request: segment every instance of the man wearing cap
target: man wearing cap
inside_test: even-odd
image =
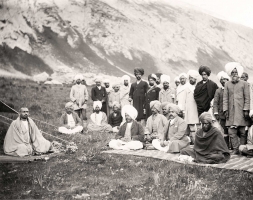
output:
[[[142,125],[135,120],[137,118],[138,114],[137,110],[131,105],[127,105],[122,108],[122,115],[124,123],[120,126],[119,131],[114,139],[109,142],[109,147],[115,149],[131,150],[141,149],[143,148],[144,136],[144,131]]]
[[[119,102],[115,101],[112,104],[112,109],[113,107],[112,111],[114,111],[109,115],[108,124],[110,124],[112,126],[113,130],[113,132],[116,132],[114,133],[118,132],[119,128],[120,125],[122,121],[122,117],[120,111],[120,106]]]
[[[130,77],[128,75],[124,75],[123,77],[122,75],[121,81],[122,85],[120,87],[120,103],[122,108],[126,105],[130,105],[129,99],[130,85]]]
[[[78,115],[81,119],[82,120],[87,120],[86,113],[88,97],[88,93],[87,89],[85,85],[81,84],[81,81],[85,79],[84,78],[82,74],[77,74],[74,79],[75,79],[76,84],[72,86],[70,93],[70,98],[73,103],[73,108]]]
[[[186,132],[187,126],[186,122],[181,118],[178,115],[180,111],[180,108],[176,105],[171,103],[167,106],[169,106],[169,120],[164,127],[163,132],[163,138],[161,139],[155,139],[152,141],[152,145],[157,149],[161,151],[172,153],[179,153],[181,149],[182,149],[188,146],[190,142],[189,137],[186,136]]]
[[[110,115],[113,111],[113,102],[118,102],[120,105],[120,91],[119,93],[120,88],[120,84],[114,83],[112,86],[113,90],[110,93],[108,97],[109,101],[108,103],[109,107],[109,113]]]
[[[93,104],[94,113],[92,113],[90,117],[91,121],[88,125],[87,127],[89,132],[104,132],[108,133],[113,131],[111,125],[110,126],[107,122],[107,117],[105,113],[101,111],[102,106],[102,102],[100,101],[94,101]]]
[[[180,108],[182,113],[183,113],[183,117],[184,119],[185,107],[186,95],[185,90],[188,86],[187,81],[186,83],[187,79],[187,74],[185,73],[181,73],[179,76],[180,81],[180,85],[177,87],[176,94],[176,103],[179,107]]]
[[[194,91],[196,86],[196,82],[199,75],[197,71],[195,70],[189,70],[187,76],[188,74],[189,82],[188,87],[186,88],[184,92],[185,92],[184,97],[185,95],[185,101],[183,104],[185,105],[185,109],[184,112],[185,118],[184,118],[188,126],[188,130],[190,131],[190,139],[191,137],[193,144],[194,142],[196,132],[199,127],[199,121],[198,114],[197,105],[194,98]]]
[[[161,82],[163,85],[163,87],[159,93],[159,100],[161,103],[166,102],[175,103],[175,90],[171,88],[170,87],[170,76],[164,74],[162,75],[161,76]]]
[[[80,119],[76,113],[74,112],[73,111],[73,102],[67,102],[65,106],[65,111],[62,115],[60,119],[60,126],[58,130],[61,133],[67,134],[71,134],[80,133],[83,129],[83,127]]]
[[[12,122],[6,134],[4,141],[3,150],[4,148],[4,153],[8,155],[17,156],[21,157],[31,155],[45,153],[49,152],[53,152],[53,147],[51,143],[52,142],[50,142],[44,138],[42,134],[34,122],[29,116],[29,112],[28,108],[24,107],[19,110],[21,111],[20,112],[18,118]]]
[[[137,81],[131,84],[131,86],[129,96],[129,101],[132,102],[133,100],[133,105],[136,109],[138,111],[138,115],[136,119],[138,121],[142,121],[143,124],[144,122],[145,116],[144,111],[145,113],[145,98],[148,88],[148,83],[142,80],[142,76],[144,75],[144,69],[142,68],[135,68],[134,70],[134,74],[136,77],[136,79]]]
[[[200,116],[203,112],[208,112],[211,107],[211,101],[213,100],[215,93],[218,88],[217,84],[211,80],[210,81],[209,77],[211,73],[211,69],[209,67],[205,66],[201,66],[199,69],[199,73],[202,77],[202,81],[198,82],[195,88],[194,93],[194,98],[196,102],[198,111],[198,115]]]
[[[227,146],[220,130],[212,125],[212,116],[209,112],[205,112],[200,115],[199,119],[202,125],[202,128],[197,131],[194,146],[193,148],[187,147],[184,149],[180,150],[181,155],[186,155],[190,156],[195,160],[193,161],[199,163],[214,164],[224,163],[227,162],[230,158],[230,154]]]
[[[101,101],[102,105],[101,111],[107,114],[108,97],[107,94],[105,87],[101,86],[102,81],[102,77],[98,76],[97,76],[95,80],[96,86],[91,89],[91,97],[93,101]]]
[[[151,101],[158,100],[159,96],[160,88],[156,86],[156,80],[157,78],[155,74],[152,74],[148,76],[149,86],[150,86],[147,92],[146,97],[145,106],[146,114],[146,118],[147,120],[149,116],[151,116],[152,112],[151,114],[150,103]]]
[[[228,129],[226,126],[226,117],[223,110],[223,96],[225,83],[229,81],[230,79],[230,78],[226,72],[222,71],[217,74],[218,81],[219,80],[222,86],[216,90],[215,97],[214,95],[213,108],[213,112],[216,119],[220,124],[224,131],[224,138],[226,143],[229,149],[229,142]]]
[[[231,140],[234,151],[233,154],[239,154],[239,145],[245,145],[247,141],[247,137],[245,128],[250,125],[249,111],[250,109],[250,100],[249,87],[247,82],[239,80],[243,72],[243,67],[239,63],[235,62],[230,62],[225,65],[226,73],[231,77],[231,81],[228,81],[225,85],[224,89],[223,102],[223,110],[225,114],[226,118],[226,125],[228,128],[228,133]],[[238,136],[241,138],[239,143]]]

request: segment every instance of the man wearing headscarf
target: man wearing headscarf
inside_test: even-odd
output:
[[[227,146],[220,130],[212,125],[212,116],[209,112],[205,112],[200,115],[199,119],[202,125],[202,128],[198,130],[196,136],[194,145],[193,149],[189,147],[186,148],[181,150],[181,155],[186,155],[191,156],[194,160],[194,162],[200,163],[213,164],[226,163],[230,158],[230,154]]]
[[[81,120],[75,112],[73,112],[73,102],[67,102],[65,106],[65,111],[62,115],[60,119],[60,126],[58,130],[61,133],[67,134],[71,134],[80,133],[83,129],[82,123]]]
[[[120,106],[119,102],[115,101],[114,101],[112,105],[113,111],[109,116],[108,123],[109,124],[112,126],[113,130],[114,133],[118,132],[119,128],[120,125],[122,121],[122,117],[120,111]]]
[[[72,86],[70,93],[70,98],[73,103],[73,108],[78,115],[81,119],[82,120],[87,120],[86,113],[88,97],[88,93],[87,89],[85,85],[81,84],[81,81],[85,79],[84,78],[82,74],[77,74],[74,79],[76,83],[76,84]]]
[[[95,80],[96,86],[91,89],[91,97],[93,101],[100,101],[102,102],[102,106],[101,111],[107,114],[108,98],[107,93],[105,87],[101,86],[102,81],[102,77],[101,76],[97,76]]]
[[[231,77],[231,81],[228,81],[225,85],[224,89],[223,102],[223,110],[225,114],[226,118],[226,125],[228,128],[228,133],[232,143],[232,146],[234,150],[233,154],[239,154],[239,145],[245,145],[247,141],[247,137],[245,127],[250,125],[249,111],[250,109],[250,100],[249,87],[247,82],[239,80],[243,72],[243,67],[238,63],[234,62],[230,62],[225,65],[226,73]],[[240,142],[239,144],[238,135],[240,138]]]
[[[188,87],[187,78],[188,77],[186,73],[182,73],[178,76],[180,80],[180,84],[177,88],[176,93],[176,103],[179,107],[180,108],[182,113],[183,113],[183,117],[184,119],[185,107],[186,96],[185,89]]]
[[[158,100],[159,96],[160,88],[159,89],[156,85],[156,80],[157,78],[155,74],[152,74],[148,76],[149,86],[149,88],[146,95],[145,106],[146,114],[146,118],[147,120],[149,116],[151,116],[152,112],[151,114],[150,103],[151,101]]]
[[[190,137],[192,140],[193,143],[194,141],[196,132],[199,126],[199,121],[198,114],[197,105],[194,98],[194,91],[196,86],[196,82],[199,75],[197,71],[195,70],[189,70],[187,75],[188,75],[189,82],[188,87],[184,90],[185,94],[182,96],[185,96],[185,101],[183,104],[185,105],[185,109],[184,112],[185,118],[184,118],[188,126],[188,131],[190,131]]]
[[[161,82],[163,86],[164,87],[160,90],[159,95],[159,100],[161,103],[166,102],[175,103],[175,95],[176,91],[170,87],[170,76],[164,74],[162,75],[161,76]]]
[[[155,139],[152,141],[152,145],[157,149],[161,151],[172,153],[179,153],[181,149],[182,149],[188,146],[190,142],[190,139],[186,135],[187,124],[186,123],[183,119],[178,116],[180,109],[177,105],[171,103],[168,105],[169,109],[169,120],[165,125],[163,131],[163,135],[162,139]]]
[[[132,102],[133,100],[133,105],[137,110],[138,112],[137,121],[142,121],[142,123],[144,123],[145,115],[144,113],[145,109],[145,98],[148,88],[148,83],[142,80],[142,76],[144,75],[144,69],[140,68],[135,68],[134,70],[134,74],[136,77],[136,79],[137,81],[131,84],[131,86],[129,96],[129,101]]]
[[[111,125],[110,126],[107,122],[107,117],[105,113],[101,111],[102,106],[102,102],[100,101],[94,101],[93,104],[93,108],[95,112],[91,114],[90,118],[91,120],[92,121],[88,124],[87,128],[89,132],[99,132],[108,133],[113,131]]]
[[[121,83],[120,90],[120,103],[122,108],[126,105],[130,105],[129,99],[130,85],[130,77],[128,75],[124,75],[123,77],[122,75],[121,81],[122,85]]]
[[[216,90],[218,87],[216,83],[209,79],[211,72],[210,68],[206,66],[201,66],[199,69],[199,73],[202,77],[202,81],[198,82],[195,88],[194,93],[194,98],[196,102],[198,111],[198,115],[200,116],[203,112],[208,112],[211,107],[211,101],[213,100]]]
[[[216,119],[220,124],[224,131],[224,138],[226,143],[229,149],[229,142],[228,129],[225,124],[226,124],[226,116],[224,115],[223,108],[223,96],[225,83],[229,81],[230,79],[230,78],[226,72],[222,71],[217,74],[217,77],[220,82],[222,86],[216,90],[215,97],[214,95],[213,108],[213,112]]]
[[[113,111],[113,102],[115,102],[115,101],[119,103],[120,105],[120,91],[119,93],[120,88],[120,84],[116,83],[115,82],[112,86],[113,90],[111,92],[108,97],[109,101],[108,106],[109,104],[109,113],[110,115]]]
[[[114,139],[109,142],[109,147],[115,149],[134,150],[143,148],[144,136],[144,131],[142,125],[135,120],[137,118],[138,114],[137,110],[134,107],[130,105],[125,105],[122,109],[122,116],[124,119],[124,123],[120,126],[119,131]]]
[[[159,101],[155,100],[150,102],[150,107],[152,114],[147,120],[145,131],[146,138],[147,142],[152,142],[153,139],[162,139],[163,137],[163,132],[162,132],[164,127],[167,122],[167,118],[164,115],[160,114],[161,108],[161,104]]]

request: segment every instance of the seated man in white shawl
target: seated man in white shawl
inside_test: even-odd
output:
[[[152,142],[153,139],[162,139],[163,137],[163,129],[168,120],[167,119],[164,115],[160,114],[161,107],[161,103],[159,101],[155,100],[150,102],[150,107],[152,115],[147,119],[146,127],[145,129],[146,141],[148,142]]]
[[[122,117],[124,118],[124,122],[120,127],[119,131],[116,136],[115,139],[111,140],[109,144],[109,147],[114,149],[133,150],[141,149],[143,148],[144,136],[144,131],[142,125],[135,120],[137,117],[138,113],[136,109],[133,106],[129,105],[125,105],[122,110]]]
[[[90,117],[91,121],[88,125],[88,127],[87,125],[88,131],[95,132],[104,132],[108,133],[113,131],[112,128],[112,126],[107,123],[107,117],[105,113],[101,111],[102,106],[102,102],[100,101],[94,101],[93,104],[94,113],[92,113]]]
[[[60,119],[60,123],[61,127],[59,127],[58,131],[61,133],[67,134],[71,134],[80,133],[83,129],[83,125],[82,127],[81,123],[82,125],[81,120],[78,116],[77,113],[73,112],[74,110],[73,108],[74,106],[72,102],[68,102],[65,106],[65,113],[63,113]]]
[[[53,152],[53,147],[49,141],[45,139],[32,119],[27,116],[29,116],[29,112],[28,108],[21,108],[19,117],[11,123],[11,124],[6,134],[3,147],[4,149],[4,153],[8,155],[16,156],[20,156],[20,157],[37,154],[45,153],[49,152]]]

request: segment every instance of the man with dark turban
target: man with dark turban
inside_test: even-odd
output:
[[[136,109],[138,111],[138,115],[136,119],[138,121],[144,120],[145,118],[145,113],[144,115],[145,107],[145,98],[148,88],[148,83],[142,80],[142,76],[144,75],[144,69],[140,68],[135,68],[134,70],[134,74],[136,78],[137,81],[131,84],[131,86],[129,96],[129,100],[130,102],[133,101],[133,105]]]
[[[149,86],[146,96],[145,105],[146,115],[146,119],[150,118],[149,117],[152,113],[151,114],[150,102],[156,100],[158,100],[159,96],[160,89],[161,88],[157,87],[156,82],[157,78],[155,74],[152,74],[148,76]]]
[[[201,66],[199,69],[199,73],[202,77],[202,81],[198,82],[195,88],[194,93],[194,98],[197,104],[198,113],[199,117],[203,112],[207,112],[210,109],[211,105],[210,105],[212,100],[213,100],[215,93],[218,88],[217,84],[211,80],[209,80],[209,75],[210,77],[211,72],[210,68],[206,66]]]
[[[199,119],[202,125],[202,128],[197,131],[195,139],[194,147],[192,148],[188,147],[180,151],[181,155],[186,155],[190,156],[195,160],[193,161],[199,163],[216,164],[223,163],[227,162],[230,158],[230,154],[227,146],[220,130],[213,126],[212,123],[212,117],[210,113],[204,112],[200,115]]]

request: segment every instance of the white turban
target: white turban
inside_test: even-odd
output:
[[[225,65],[225,70],[229,76],[231,76],[231,72],[234,71],[232,70],[236,68],[238,73],[238,76],[241,77],[244,71],[244,69],[239,63],[235,62],[230,62]]]
[[[188,73],[188,77],[190,77],[190,76],[194,78],[195,79],[197,79],[199,75],[199,72],[195,70],[189,70]]]
[[[108,79],[104,79],[104,81],[102,82],[106,83],[110,83],[110,80]]]
[[[84,80],[84,78],[82,74],[77,74],[74,78],[75,81],[79,79],[82,80]]]
[[[69,102],[65,104],[65,108],[73,108],[73,102]]]
[[[124,83],[125,80],[128,80],[128,83],[130,83],[130,77],[128,75],[124,75],[123,77],[122,75],[122,82]]]
[[[183,77],[187,79],[187,74],[186,73],[182,73],[178,76],[180,80],[181,77]]]
[[[218,73],[217,76],[217,77],[220,82],[221,78],[224,78],[230,80],[230,78],[226,72],[222,71]]]
[[[93,109],[95,109],[98,105],[101,110],[102,106],[102,102],[100,101],[94,101],[93,104]]]
[[[138,111],[131,105],[125,105],[122,109],[121,114],[124,119],[125,119],[125,114],[127,114],[134,120],[136,119],[138,115]]]
[[[117,87],[121,88],[120,87],[120,84],[118,83],[114,83],[113,85],[112,83],[112,88]]]
[[[112,104],[113,108],[115,106],[118,108],[122,107],[121,106],[119,102],[118,101],[114,101]]]
[[[174,79],[174,82],[180,82],[180,80],[178,76],[177,75]]]
[[[97,76],[95,79],[95,82],[102,82],[103,78],[101,76]]]
[[[164,75],[161,75],[161,79],[160,77],[161,83],[167,82],[170,83],[170,76],[166,75],[162,74]]]
[[[161,109],[161,102],[157,100],[153,100],[155,101],[151,101],[150,104],[150,109],[154,108],[153,107],[158,111],[162,110]]]

